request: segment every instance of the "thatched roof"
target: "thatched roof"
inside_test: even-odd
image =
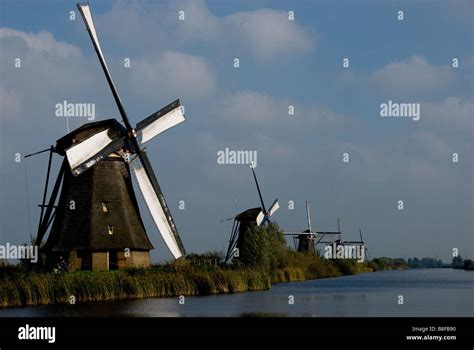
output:
[[[56,215],[44,251],[99,250],[121,249],[128,248],[132,250],[149,250],[154,248],[146,234],[132,185],[130,171],[127,164],[120,156],[114,155],[102,160],[75,178],[68,169],[66,170]],[[75,210],[70,209],[71,201],[75,202]],[[113,234],[109,234],[109,225],[113,227]]]
[[[254,208],[246,210],[245,211],[238,214],[235,218],[237,221],[244,222],[256,222],[256,220],[259,214],[262,210],[259,206],[258,208]]]

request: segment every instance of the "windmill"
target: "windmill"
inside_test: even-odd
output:
[[[274,201],[268,211],[266,208],[255,172],[253,164],[250,166],[254,178],[261,205],[261,207],[259,207],[248,209],[236,215],[235,217],[224,220],[223,221],[234,219],[228,247],[225,259],[225,263],[226,263],[235,257],[239,257],[240,253],[244,247],[247,229],[252,226],[259,226],[267,224],[270,220],[270,218],[279,208],[278,198]]]
[[[367,248],[365,245],[365,241],[363,239],[361,228],[359,228],[359,231],[360,241],[344,241],[340,242],[340,244],[345,245],[357,245],[362,246],[364,247],[364,251],[365,259],[367,259],[369,258],[367,252],[368,249]]]
[[[288,236],[292,236],[294,241],[295,249],[299,252],[311,252],[316,253],[316,244],[326,244],[335,242],[340,242],[342,234],[340,230],[339,217],[338,220],[338,231],[334,232],[328,231],[313,231],[312,229],[310,211],[309,205],[308,201],[305,201],[306,206],[307,222],[308,228],[301,232],[285,232],[284,234]],[[327,236],[334,236],[337,238],[330,241],[323,240]]]
[[[71,269],[82,269],[104,270],[134,266],[150,266],[149,250],[154,249],[145,231],[131,180],[134,177],[153,220],[163,239],[174,258],[180,258],[186,254],[175,224],[143,145],[156,136],[185,121],[184,110],[179,100],[175,101],[138,123],[133,129],[111,76],[98,40],[89,5],[78,3],[77,6],[81,14],[111,91],[120,113],[124,125],[113,119],[85,124],[56,141],[56,146],[36,153],[50,151],[47,175],[36,242],[39,247],[48,229],[52,225],[46,244],[41,251],[47,254],[47,263],[51,265],[62,259],[67,260]],[[60,170],[47,205],[46,198],[53,152],[64,157]],[[60,188],[61,192],[57,205],[55,205]]]

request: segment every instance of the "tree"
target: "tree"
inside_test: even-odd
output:
[[[470,259],[466,259],[465,261],[464,259],[463,268],[466,270],[474,270],[474,261]]]
[[[249,267],[256,267],[271,271],[276,270],[279,266],[279,262],[285,248],[285,242],[284,237],[277,224],[273,223],[269,223],[266,227],[261,227],[254,225],[249,225],[244,233],[245,237],[243,245],[241,248],[239,261],[243,265]]]
[[[462,257],[460,255],[455,257],[452,260],[452,264],[451,264],[453,268],[463,268],[464,261]]]

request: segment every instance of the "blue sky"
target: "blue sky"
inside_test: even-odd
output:
[[[215,153],[226,148],[258,151],[258,174],[267,203],[278,197],[282,208],[274,217],[282,228],[297,230],[305,226],[304,199],[310,200],[316,227],[324,230],[335,229],[336,216],[342,217],[342,228],[346,239],[355,239],[361,226],[371,256],[436,256],[449,261],[453,247],[460,248],[460,255],[473,256],[473,79],[473,3],[468,1],[404,1],[385,3],[374,1],[224,1],[122,2],[92,1],[91,8],[107,62],[133,124],[180,96],[185,107],[188,121],[149,143],[148,151],[188,252],[224,249],[231,225],[218,223],[235,212],[234,197],[240,210],[259,205],[249,169],[244,165],[217,165]],[[15,243],[27,241],[29,234],[23,163],[14,163],[14,153],[29,153],[49,146],[66,133],[65,122],[54,116],[54,104],[63,101],[96,103],[97,120],[119,116],[80,16],[70,22],[68,12],[75,9],[75,2],[59,1],[26,2],[0,0],[0,48],[1,163],[2,179],[1,239]],[[28,159],[31,226],[34,233],[38,215],[36,204],[41,196],[46,158]],[[421,103],[421,119],[417,122],[405,118],[387,119],[379,117],[380,103],[390,101]],[[170,257],[151,224],[148,231],[156,247],[154,260]],[[78,118],[70,123],[74,129],[87,121]],[[185,10],[186,21],[177,21],[179,10]],[[342,68],[342,58],[350,58],[350,68]],[[123,58],[131,58],[131,68],[123,68]],[[14,68],[13,61],[22,57],[22,68]],[[288,116],[289,105],[295,105],[296,116]],[[397,210],[397,200],[405,201],[405,210]],[[460,163],[451,162],[453,152],[459,153]],[[178,210],[178,200],[185,200],[186,210]],[[351,156],[348,164],[341,162],[345,151]],[[397,21],[397,11],[404,10],[404,21]],[[295,21],[288,21],[287,11],[295,12]],[[451,67],[453,57],[459,58],[459,68]],[[237,56],[241,65],[237,70],[231,65]],[[288,210],[288,201],[295,201],[295,210]]]

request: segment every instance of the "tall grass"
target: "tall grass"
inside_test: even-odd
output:
[[[153,297],[168,297],[180,295],[203,295],[223,293],[233,293],[251,290],[263,290],[271,287],[271,279],[265,272],[252,269],[229,270],[217,267],[212,270],[205,270],[186,267],[167,272],[160,269],[117,271],[93,272],[82,271],[57,274],[47,273],[25,272],[0,276],[0,307],[22,306],[61,303],[69,303],[73,295],[76,302],[99,301]]]
[[[132,299],[152,297],[169,297],[181,295],[204,295],[269,289],[275,283],[297,281],[359,273],[374,270],[367,263],[359,264],[352,260],[327,260],[314,253],[298,253],[287,248],[281,232],[276,224],[270,224],[267,229],[253,228],[247,237],[247,241],[253,243],[248,247],[247,258],[242,258],[232,266],[219,266],[218,261],[222,259],[219,253],[193,254],[186,259],[181,259],[169,264],[154,266],[150,269],[131,269],[123,271],[90,272],[84,271],[57,274],[42,272],[33,272],[20,267],[12,267],[0,268],[0,307],[7,307],[63,303],[69,303],[74,296],[75,302],[103,301],[121,299]]]
[[[356,272],[340,266],[336,263],[319,257],[313,254],[303,254],[288,251],[279,268],[271,272],[254,268],[228,268],[216,266],[200,267],[193,266],[189,261],[178,261],[174,263],[161,266],[156,266],[151,269],[133,269],[122,271],[108,271],[100,272],[80,271],[60,274],[20,271],[0,273],[0,307],[8,307],[63,303],[69,303],[73,295],[76,302],[104,301],[122,299],[131,299],[155,297],[169,297],[181,295],[204,295],[224,293],[234,293],[255,290],[267,290],[275,283],[297,281],[327,277],[333,277]]]

